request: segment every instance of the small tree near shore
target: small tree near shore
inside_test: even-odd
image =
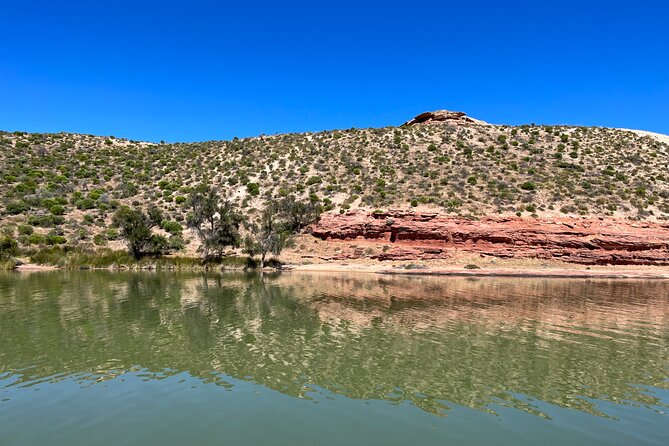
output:
[[[292,195],[290,195],[270,206],[274,212],[282,217],[285,222],[286,229],[294,233],[298,233],[307,226],[318,219],[322,211],[321,206],[310,201],[299,201]]]
[[[266,258],[268,254],[278,255],[288,244],[291,234],[289,230],[287,230],[285,222],[280,220],[277,213],[273,207],[267,207],[261,214],[260,223],[251,222],[248,226],[249,235],[245,238],[244,247],[245,252],[251,256],[260,255],[260,270],[264,268]]]
[[[196,232],[201,242],[200,250],[205,261],[214,256],[218,258],[222,257],[226,248],[230,247],[234,248],[239,247],[241,240],[239,231],[242,221],[241,215],[235,211],[232,205],[227,201],[221,201],[219,195],[207,185],[201,185],[192,192],[188,199],[188,204],[191,209],[188,219],[188,226]]]
[[[3,228],[3,230],[0,234],[0,260],[6,259],[19,253],[18,244],[14,237],[13,230],[9,230],[8,228]]]
[[[157,207],[150,208],[147,215],[140,209],[134,209],[124,206],[117,211],[113,218],[113,224],[120,228],[120,236],[126,241],[129,253],[137,260],[147,255],[154,255],[163,254],[167,249],[168,243],[166,238],[152,233],[152,228],[159,225],[162,220],[162,214]]]

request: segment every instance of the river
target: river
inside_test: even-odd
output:
[[[391,277],[368,274],[287,273],[274,275],[232,274],[84,272],[5,273],[0,275],[0,445],[261,445],[442,445],[446,444],[545,445],[664,445],[669,437],[669,281],[426,277]]]

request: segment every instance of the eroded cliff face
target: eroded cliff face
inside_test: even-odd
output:
[[[490,217],[479,220],[473,220],[437,213],[390,210],[382,212],[351,211],[344,214],[324,214],[319,221],[311,227],[312,235],[325,240],[356,240],[389,245],[383,253],[371,256],[380,260],[412,260],[448,258],[455,249],[495,257],[555,259],[573,263],[599,265],[611,264],[624,265],[669,265],[669,223],[633,222],[616,219],[582,218],[544,218]],[[360,249],[352,256],[347,254],[346,258],[366,256],[364,250]]]
[[[403,124],[403,126],[407,126],[419,124],[429,124],[443,122],[447,121],[453,124],[474,124],[487,125],[487,123],[483,121],[469,117],[463,112],[443,110],[439,110],[431,112],[425,112],[418,115]]]

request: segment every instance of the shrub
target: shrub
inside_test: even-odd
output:
[[[2,235],[0,238],[0,258],[7,258],[14,255],[18,255],[18,243],[13,237],[6,235]]]
[[[21,200],[22,201],[16,201],[8,203],[5,207],[5,211],[9,214],[14,215],[22,214],[31,208],[25,202]]]
[[[66,242],[66,238],[62,236],[58,235],[54,235],[50,234],[51,235],[47,235],[45,240],[47,245],[58,245],[65,244]]]
[[[98,246],[103,246],[107,244],[107,240],[105,236],[106,235],[99,233],[101,234],[96,234],[93,239],[94,244]]]
[[[28,225],[19,225],[18,229],[19,235],[30,235],[34,233],[34,229],[32,226]]]
[[[259,185],[256,183],[247,183],[246,185],[248,193],[252,196],[258,196],[259,194]]]
[[[183,230],[182,226],[178,223],[174,221],[164,220],[161,224],[161,228],[172,235],[177,235],[181,234]]]
[[[32,245],[36,245],[43,244],[45,241],[45,237],[41,234],[37,234],[36,233],[29,235],[27,238],[27,243]]]
[[[54,215],[64,215],[65,213],[65,207],[61,205],[54,205],[50,207],[50,212]]]
[[[32,226],[43,227],[47,228],[56,226],[64,223],[64,219],[62,216],[46,215],[39,215],[33,216],[28,217],[27,223]]]
[[[96,207],[96,201],[90,198],[84,198],[79,200],[75,202],[75,204],[78,209],[83,210],[88,210],[92,209]]]
[[[91,200],[97,200],[104,194],[104,190],[100,189],[95,189],[89,193],[88,196]]]
[[[520,185],[520,188],[523,190],[530,191],[534,191],[536,188],[536,184],[530,181],[526,181]]]
[[[311,185],[318,184],[322,183],[322,180],[320,176],[313,176],[308,179],[306,184],[309,186]]]
[[[118,240],[120,236],[119,231],[113,228],[110,228],[105,231],[105,236],[107,240]]]

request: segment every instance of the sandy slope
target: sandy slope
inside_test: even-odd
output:
[[[629,131],[634,133],[640,136],[647,136],[652,137],[656,139],[661,142],[669,144],[669,135],[667,135],[641,130],[628,129],[620,128],[619,130]]]

